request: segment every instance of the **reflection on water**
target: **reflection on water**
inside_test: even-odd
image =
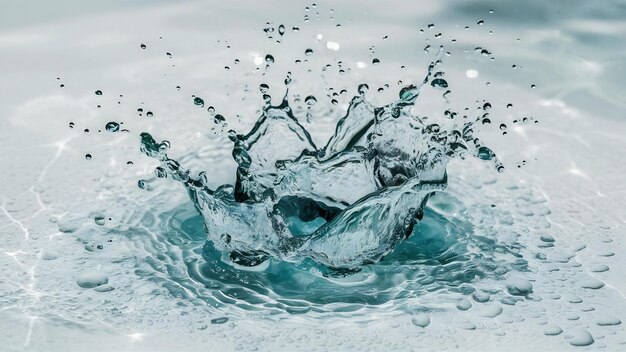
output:
[[[0,15],[0,75],[1,163],[6,166],[0,193],[0,340],[6,350],[195,350],[215,345],[226,350],[304,349],[341,350],[469,349],[496,350],[540,347],[561,350],[579,346],[617,351],[626,341],[623,328],[625,283],[618,270],[623,263],[623,176],[624,125],[623,6],[620,2],[451,2],[328,4],[186,2],[177,4],[118,1],[94,6],[80,2],[38,6],[9,4]],[[155,179],[172,175],[157,162],[140,154],[137,145],[141,131],[172,141],[167,152],[196,178],[205,169],[208,190],[235,183],[240,164],[232,159],[228,131],[249,132],[265,107],[279,105],[286,77],[291,78],[289,107],[316,147],[327,144],[354,97],[364,93],[374,107],[394,101],[402,87],[419,83],[441,43],[445,61],[410,113],[428,122],[472,120],[489,151],[478,149],[449,163],[447,191],[433,195],[409,235],[375,263],[339,269],[304,256],[296,260],[278,255],[248,268],[233,260],[213,236],[178,184]],[[279,204],[289,234],[305,238],[328,220],[322,216],[303,223],[290,211],[295,201],[289,198]],[[383,185],[396,184],[407,169],[386,166]],[[348,181],[342,196],[358,198],[371,191]],[[472,156],[488,159],[494,152],[506,168],[504,174]],[[280,142],[267,143],[280,153]],[[261,184],[277,189],[273,180]]]

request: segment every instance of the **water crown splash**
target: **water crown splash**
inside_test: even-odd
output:
[[[288,89],[280,105],[272,106],[269,98],[252,130],[246,136],[229,130],[229,137],[234,144],[232,155],[238,165],[236,185],[225,184],[214,190],[207,187],[207,175],[203,171],[195,178],[175,160],[168,158],[169,141],[157,142],[146,132],[141,134],[141,152],[162,162],[156,172],[163,177],[169,176],[183,184],[204,222],[209,241],[235,264],[246,267],[258,266],[271,257],[282,261],[299,262],[306,258],[335,269],[356,270],[363,265],[377,262],[399,243],[410,236],[416,222],[422,219],[426,202],[434,192],[445,190],[447,183],[446,166],[451,159],[469,153],[481,159],[493,161],[500,172],[503,168],[491,150],[474,137],[474,121],[454,122],[448,129],[435,123],[427,124],[411,111],[421,91],[430,85],[435,89],[448,84],[435,69],[441,62],[441,49],[421,84],[406,86],[400,90],[398,100],[377,108],[365,99],[366,88],[358,87],[359,94],[352,99],[345,116],[338,121],[335,132],[323,148],[318,148],[307,131],[293,114],[288,101]],[[453,121],[457,114],[446,112],[446,116]]]

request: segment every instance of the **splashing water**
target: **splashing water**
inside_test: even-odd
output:
[[[289,90],[280,105],[271,106],[269,97],[260,117],[250,132],[244,135],[229,130],[229,137],[234,144],[232,155],[238,165],[236,185],[223,185],[214,190],[207,187],[207,174],[203,171],[195,178],[177,161],[167,157],[169,142],[158,142],[148,133],[141,133],[141,152],[162,162],[155,172],[163,177],[169,176],[185,185],[189,195],[204,221],[208,239],[217,250],[226,253],[233,264],[245,267],[259,266],[271,257],[287,262],[300,262],[307,258],[339,271],[356,271],[363,265],[377,262],[413,233],[416,222],[422,220],[426,203],[435,192],[445,190],[447,182],[446,166],[450,160],[469,153],[483,160],[491,160],[500,172],[502,168],[494,153],[474,136],[474,123],[465,121],[460,125],[454,120],[446,126],[435,123],[427,124],[411,111],[422,89],[430,87],[448,87],[440,72],[432,73],[441,62],[441,51],[430,65],[422,84],[406,86],[400,90],[398,100],[378,108],[366,100],[365,89],[359,88],[359,94],[352,99],[346,115],[337,123],[335,132],[323,148],[317,148],[308,131],[298,122],[289,105]]]

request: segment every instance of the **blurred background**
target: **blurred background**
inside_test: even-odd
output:
[[[618,270],[624,263],[626,116],[626,68],[626,1],[541,1],[317,1],[157,1],[139,0],[81,1],[3,0],[0,15],[0,201],[0,339],[3,350],[269,350],[417,350],[422,349],[489,350],[541,348],[563,350],[578,344],[615,351],[623,349],[626,281]],[[346,279],[345,286],[368,283],[382,275],[393,297],[373,308],[362,302],[336,302],[322,308],[297,295],[283,301],[280,284],[267,295],[258,285],[250,299],[227,293],[259,278],[221,269],[210,272],[211,281],[194,278],[192,259],[202,261],[203,228],[182,188],[172,182],[154,181],[155,161],[139,154],[139,133],[146,131],[173,144],[169,154],[196,172],[207,169],[212,186],[234,182],[235,166],[223,126],[216,125],[207,112],[209,105],[226,117],[227,128],[247,132],[259,115],[263,103],[258,84],[267,83],[275,104],[283,97],[286,72],[293,73],[294,112],[320,145],[325,142],[362,82],[370,86],[369,99],[380,106],[395,99],[401,86],[421,82],[440,45],[444,47],[443,66],[452,94],[447,104],[438,91],[426,91],[415,108],[422,114],[442,118],[445,106],[492,105],[490,126],[483,126],[481,137],[503,161],[507,171],[500,175],[476,160],[450,164],[450,193],[465,213],[477,212],[471,230],[490,222],[480,206],[497,206],[499,220],[512,217],[522,258],[528,265],[523,279],[533,283],[535,295],[510,306],[503,302],[504,283],[473,283],[467,300],[475,306],[468,310],[457,308],[466,299],[449,290],[421,294],[404,271]],[[558,244],[546,260],[530,239]],[[317,96],[313,120],[307,120],[307,95]],[[479,291],[493,296],[485,306],[472,294]],[[150,192],[136,186],[140,178],[150,182]],[[108,122],[121,124],[117,133],[107,133]],[[312,317],[318,308],[338,313]],[[203,109],[193,103],[193,96],[204,98]]]

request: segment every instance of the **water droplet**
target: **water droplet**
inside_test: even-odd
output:
[[[92,155],[90,154],[86,154],[85,157],[86,160],[91,160],[92,159]]]
[[[310,95],[305,98],[305,103],[309,106],[310,106],[314,105],[317,101],[317,100],[314,96]]]
[[[375,65],[379,64],[380,62],[381,61],[377,58],[375,58],[372,60],[372,64]]]
[[[594,340],[591,334],[587,331],[583,329],[579,328],[575,328],[567,331],[565,338],[566,337],[571,345],[576,346],[587,346],[593,344]]]
[[[115,122],[109,122],[105,125],[105,129],[110,132],[118,132],[120,127],[119,123]]]
[[[74,128],[75,124],[74,122],[69,122],[69,128]]]
[[[513,104],[509,103],[508,103],[506,107],[508,108],[512,108],[513,106]]]
[[[146,45],[142,43],[141,46],[140,44],[141,49],[146,49]]]
[[[104,285],[108,283],[108,279],[106,275],[99,271],[86,271],[79,274],[76,278],[76,282],[80,287],[85,288],[93,288],[99,286]]]
[[[436,88],[443,89],[447,88],[448,86],[448,85],[447,81],[441,78],[436,78],[431,82],[431,86]]]
[[[308,56],[309,56],[313,54],[313,50],[311,48],[307,48],[305,51],[305,55]]]
[[[194,104],[201,107],[204,107],[204,101],[203,99],[199,97],[195,97],[194,100]]]
[[[488,102],[486,102],[483,106],[483,110],[487,111],[487,110],[491,109],[492,105]]]
[[[103,94],[101,90],[96,90],[95,93],[96,95],[101,96]]]
[[[476,23],[480,26],[484,24],[484,20],[480,20]]]
[[[511,295],[522,296],[526,296],[533,292],[533,288],[532,283],[528,280],[521,277],[512,277],[507,280],[506,285],[507,289]]]
[[[424,328],[428,326],[430,323],[430,317],[424,314],[419,314],[412,319],[412,323],[417,326]]]
[[[149,110],[146,114],[147,117],[152,117],[153,115],[154,114],[150,111]]]
[[[531,89],[533,89],[537,87],[535,86],[537,85],[533,84],[531,85]]]
[[[142,180],[138,180],[138,186],[139,188],[147,190],[149,186],[149,184],[147,180],[141,179]]]
[[[369,89],[369,86],[367,84],[363,83],[358,86],[358,92],[360,95],[364,95]]]
[[[209,113],[209,114],[213,115],[215,112],[215,108],[213,106],[209,106],[207,110]]]
[[[265,60],[268,65],[274,63],[275,61],[273,56],[269,54],[268,53],[265,57]]]
[[[543,331],[546,336],[555,336],[560,334],[564,331],[558,326],[553,324],[547,324],[544,328],[544,330]]]
[[[499,125],[500,130],[505,130],[507,129],[507,125],[503,123],[501,125],[500,123],[500,127]]]
[[[227,322],[228,322],[229,318],[225,317],[219,317],[221,318],[216,318],[211,320],[211,324],[223,324]]]
[[[160,167],[156,167],[154,172],[155,172],[156,177],[161,178],[165,178],[167,177],[167,173],[165,169],[164,168],[159,166]]]
[[[489,160],[493,159],[494,156],[496,156],[492,150],[486,147],[482,147],[478,148],[478,158],[482,160]]]
[[[220,124],[226,121],[224,116],[220,114],[216,114],[214,118],[214,123],[216,124]]]
[[[281,24],[280,26],[279,24],[278,31],[278,32],[281,36],[284,35],[285,31],[285,26]]]
[[[97,225],[102,226],[105,224],[105,216],[101,214],[99,214],[94,217],[94,221]]]

